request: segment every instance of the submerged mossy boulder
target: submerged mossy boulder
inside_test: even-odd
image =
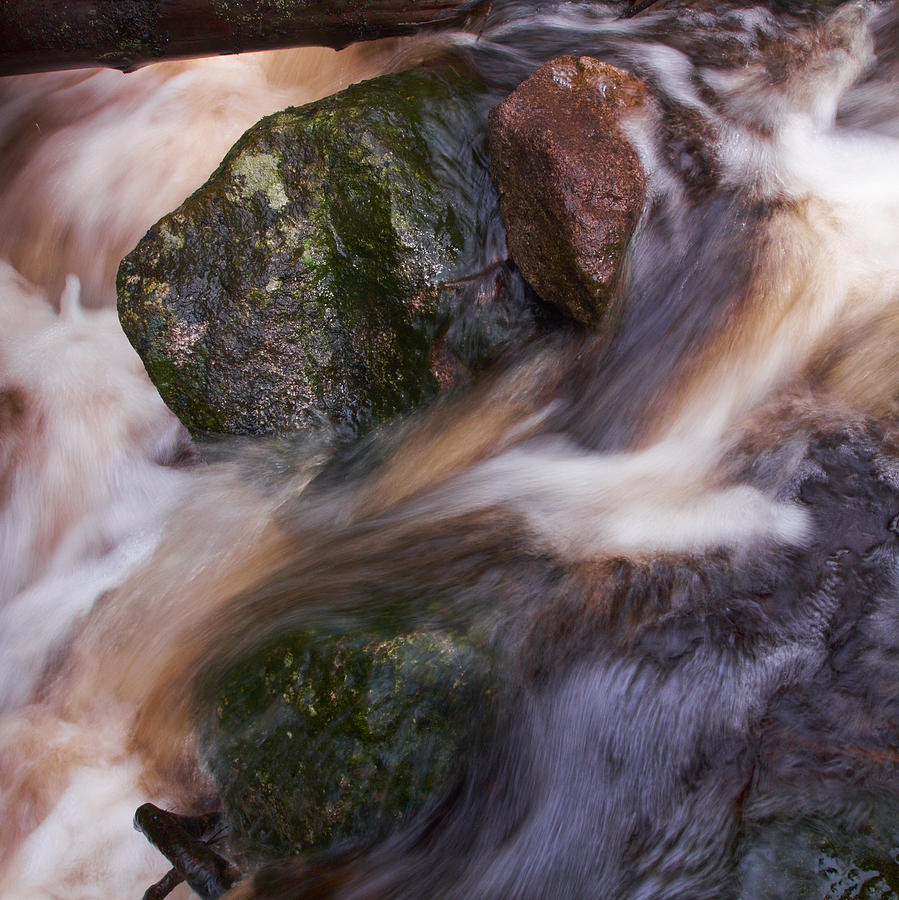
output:
[[[485,233],[500,227],[495,195],[487,172],[485,122],[492,99],[472,76],[445,67],[383,76],[304,107],[289,109],[261,120],[238,141],[208,182],[179,208],[156,224],[121,265],[117,281],[120,322],[165,401],[194,434],[213,432],[245,434],[280,432],[329,424],[352,435],[422,401],[437,389],[443,363],[434,346],[460,302],[458,286],[496,261],[485,259]]]
[[[416,811],[452,777],[474,723],[490,701],[487,656],[470,640],[432,630],[401,634],[308,632],[277,640],[215,678],[209,723],[202,730],[207,764],[217,784],[235,844],[253,863],[352,841],[379,838]]]

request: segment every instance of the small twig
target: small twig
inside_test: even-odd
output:
[[[179,877],[187,883],[193,891],[206,900],[212,900],[221,896],[243,876],[231,863],[211,849],[207,842],[220,828],[220,818],[215,814],[197,817],[179,816],[148,803],[138,808],[134,818],[134,826],[173,864],[173,870],[149,890],[159,890],[165,893],[149,894],[150,898],[164,898],[179,882],[172,879]]]
[[[631,0],[630,4],[623,14],[623,18],[631,18],[639,14],[654,5],[659,0]]]
[[[185,880],[174,867],[159,881],[146,890],[141,900],[162,900],[170,894],[172,890]]]
[[[456,279],[441,282],[441,286],[455,287],[474,282],[483,279],[499,270],[507,262],[507,258],[497,258],[489,263],[482,269],[469,275]]]
[[[493,5],[493,0],[487,0],[487,1],[481,15],[481,25],[478,31],[476,40],[480,41],[486,29],[489,17],[492,11]]]

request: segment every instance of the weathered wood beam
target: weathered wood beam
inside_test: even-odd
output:
[[[489,4],[488,0],[0,0],[0,75],[104,65],[127,71],[161,59],[224,54],[281,47],[318,45],[338,49],[356,41],[411,34],[421,29],[464,24]]]

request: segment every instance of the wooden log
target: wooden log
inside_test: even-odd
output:
[[[490,4],[487,0],[273,0],[1,0],[0,5],[0,75],[105,65],[127,72],[160,59],[225,54],[282,47],[318,45],[338,49],[356,41],[411,34],[423,29],[465,24]]]

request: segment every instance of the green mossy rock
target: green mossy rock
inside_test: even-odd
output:
[[[203,731],[207,763],[219,789],[236,842],[253,862],[324,848],[350,840],[379,838],[418,809],[450,776],[475,717],[474,710],[488,703],[487,658],[468,641],[429,631],[397,635],[309,633],[285,638],[258,651],[216,680],[210,722]]]
[[[866,797],[862,794],[844,806],[836,805],[824,815],[791,820],[773,817],[747,824],[737,873],[739,888],[736,895],[742,900],[780,900],[787,897],[819,898],[823,900],[893,900],[899,896],[899,853],[896,815],[887,795]]]
[[[329,425],[350,437],[423,401],[436,391],[446,368],[434,346],[464,303],[458,286],[494,261],[484,259],[485,235],[499,219],[486,165],[485,122],[492,99],[474,79],[447,67],[380,77],[323,100],[264,118],[238,141],[208,182],[179,208],[156,224],[121,265],[117,283],[121,324],[165,401],[195,435],[206,433],[260,434]],[[501,302],[500,310],[461,352],[479,361],[485,357],[484,340],[494,345],[522,326]]]

